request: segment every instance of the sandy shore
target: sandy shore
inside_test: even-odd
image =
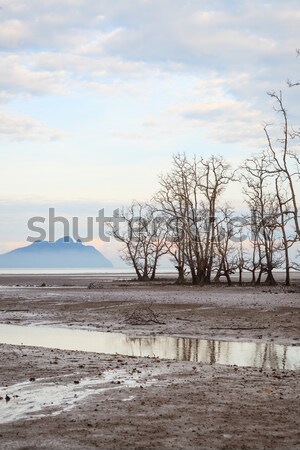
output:
[[[299,406],[299,372],[253,368],[245,368],[151,359],[13,346],[0,345],[0,357],[3,362],[0,374],[0,407],[0,449],[124,449],[293,449],[300,448],[298,404]],[[133,335],[174,335],[226,340],[245,340],[299,345],[300,334],[299,284],[287,289],[282,287],[266,288],[211,286],[205,288],[159,284],[150,286],[122,281],[102,281],[97,289],[88,289],[89,278],[39,276],[16,277],[0,276],[0,323],[25,325],[38,324],[106,331],[120,331]],[[127,324],[124,319],[139,304],[151,304],[164,324],[138,325]],[[5,395],[11,398],[5,403]]]

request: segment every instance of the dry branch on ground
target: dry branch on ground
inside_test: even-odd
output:
[[[154,310],[152,305],[140,305],[136,307],[135,307],[133,311],[127,314],[124,321],[129,324],[132,325],[139,325],[160,324],[165,324],[165,322],[161,321],[159,317],[159,314],[155,311]]]

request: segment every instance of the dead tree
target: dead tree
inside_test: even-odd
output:
[[[199,177],[199,187],[204,196],[204,206],[203,210],[207,212],[206,217],[206,227],[207,239],[205,240],[203,260],[205,266],[203,275],[201,272],[202,266],[200,269],[200,280],[203,276],[206,283],[210,283],[214,252],[216,225],[215,226],[216,211],[220,197],[226,187],[234,178],[234,174],[230,169],[229,164],[225,161],[223,157],[217,156],[211,156],[207,161],[200,157],[200,171],[194,175]]]
[[[279,138],[273,139],[269,130],[269,125],[265,125],[264,130],[267,139],[269,152],[271,156],[271,166],[268,171],[271,175],[275,176],[280,189],[278,190],[279,194],[283,188],[288,195],[284,204],[290,204],[289,214],[293,216],[295,230],[298,240],[300,240],[300,228],[297,201],[295,187],[295,180],[300,178],[300,160],[294,149],[294,141],[296,138],[300,139],[300,132],[290,128],[286,109],[283,103],[282,93],[269,92],[268,94],[275,102],[274,110],[281,115],[282,121],[281,127],[282,129],[282,134]]]
[[[113,237],[123,244],[121,252],[121,257],[125,262],[133,267],[139,281],[143,281],[154,280],[159,259],[163,255],[168,251],[165,245],[165,235],[166,231],[161,220],[157,220],[155,208],[153,206],[137,202],[133,202],[129,208],[122,210],[120,217],[123,222],[122,228],[116,228],[108,224],[111,233]]]
[[[276,195],[272,192],[271,177],[269,170],[270,164],[269,155],[264,152],[246,160],[243,167],[244,172],[242,176],[245,183],[244,193],[246,196],[246,201],[252,213],[252,218],[254,221],[255,231],[255,239],[254,248],[259,252],[260,268],[258,279],[255,282],[259,284],[263,273],[267,274],[266,282],[271,285],[276,284],[273,274],[273,269],[280,266],[281,260],[278,254],[279,249],[277,239],[278,221],[279,207],[277,202]]]
[[[232,285],[231,276],[239,268],[239,261],[238,250],[235,244],[235,238],[238,232],[238,228],[234,226],[233,219],[234,210],[230,206],[219,208],[215,222],[216,226],[215,231],[215,240],[214,245],[215,249],[214,256],[214,263],[216,270],[215,282],[219,280],[222,275],[226,278],[228,286]]]
[[[185,159],[175,156],[173,159],[173,166],[170,172],[159,177],[160,189],[153,198],[157,209],[164,219],[167,233],[165,243],[171,261],[178,272],[177,284],[181,284],[185,283],[185,277],[187,261],[187,249],[189,244],[187,237],[187,221],[189,206],[187,199],[189,196],[189,186],[188,175],[185,171]]]
[[[291,207],[288,200],[288,194],[283,191],[283,186],[280,182],[280,175],[278,175],[275,180],[276,195],[279,209],[278,226],[280,227],[282,236],[282,250],[284,253],[285,264],[284,262],[285,270],[285,285],[288,286],[290,285],[290,270],[292,266],[289,252],[296,240],[296,234],[290,232],[289,227],[292,217],[291,219],[290,213]]]
[[[255,210],[250,212],[252,213],[245,218],[245,226],[242,232],[248,232],[248,247],[247,251],[242,250],[243,269],[251,273],[251,284],[255,286],[256,280],[256,272],[259,271],[262,265],[263,257],[262,247],[260,244],[259,236],[260,232],[260,226],[257,222],[256,212]]]

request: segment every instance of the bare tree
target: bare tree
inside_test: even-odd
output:
[[[159,178],[160,185],[160,189],[154,197],[154,199],[157,209],[162,215],[165,221],[167,232],[166,246],[171,260],[174,264],[178,272],[177,284],[181,284],[185,282],[185,278],[187,258],[188,239],[187,238],[187,220],[189,208],[189,204],[188,200],[190,194],[189,185],[189,174],[185,171],[186,165],[186,158],[178,155],[173,157],[173,166],[169,172]]]
[[[253,226],[255,231],[253,248],[258,251],[260,264],[260,272],[256,282],[260,283],[261,277],[264,272],[268,275],[266,282],[271,285],[276,284],[273,274],[273,269],[279,267],[281,263],[278,253],[279,249],[276,232],[278,229],[279,206],[275,195],[272,191],[271,178],[269,170],[270,164],[270,159],[268,153],[264,152],[246,160],[243,167],[244,171],[243,176],[245,183],[244,192],[246,196],[246,201],[252,213]]]
[[[288,194],[284,192],[283,186],[280,182],[280,175],[277,175],[275,180],[276,194],[279,210],[278,224],[281,230],[282,236],[282,249],[284,253],[285,263],[285,285],[288,286],[290,285],[290,270],[292,267],[290,259],[289,250],[295,242],[297,237],[294,232],[289,230],[289,226],[291,221],[290,210],[291,208],[288,199]]]
[[[299,180],[300,176],[300,160],[294,148],[294,141],[296,138],[300,138],[300,132],[289,128],[287,112],[284,106],[281,92],[278,94],[274,92],[267,93],[275,102],[274,110],[281,115],[282,121],[282,136],[276,139],[272,138],[269,129],[269,125],[264,125],[264,131],[267,139],[269,152],[272,158],[270,161],[271,165],[268,172],[276,178],[278,186],[277,189],[279,200],[281,191],[283,188],[288,195],[284,201],[280,200],[280,203],[284,206],[290,204],[289,211],[285,211],[292,215],[294,222],[296,235],[300,240],[300,228],[298,210],[295,187],[295,180]]]
[[[216,274],[215,281],[219,281],[220,277],[222,276],[226,277],[227,283],[230,287],[232,283],[231,278],[231,274],[234,274],[239,265],[238,252],[233,240],[233,239],[239,231],[233,225],[233,217],[234,211],[230,206],[226,206],[219,209],[217,217],[215,221],[216,226],[215,229],[215,242],[214,263],[216,266]]]
[[[228,183],[234,179],[234,174],[230,169],[229,163],[228,165],[222,157],[211,156],[206,162],[203,158],[200,159],[200,163],[202,167],[199,183],[201,191],[203,192],[205,198],[206,208],[208,212],[208,217],[207,238],[204,250],[204,261],[206,266],[205,281],[209,283],[211,280],[211,274],[214,254],[215,234],[216,229],[215,222],[217,203],[221,195]]]
[[[257,215],[254,209],[249,215],[245,217],[245,225],[243,229],[243,233],[247,232],[248,242],[248,248],[245,252],[242,241],[240,245],[241,249],[240,252],[242,260],[242,265],[243,269],[251,273],[251,284],[255,286],[256,280],[256,273],[262,265],[263,257],[262,249],[260,243],[259,237],[260,233],[260,226],[257,221]]]
[[[168,251],[165,245],[165,238],[166,230],[162,221],[156,215],[156,211],[153,206],[146,204],[137,202],[133,202],[131,206],[121,212],[120,217],[123,221],[123,225],[121,229],[108,224],[112,236],[122,243],[123,247],[121,251],[121,258],[128,264],[133,266],[139,281],[154,280],[158,263],[160,257]]]

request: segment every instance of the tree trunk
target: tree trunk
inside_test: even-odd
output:
[[[206,284],[210,284],[211,282],[211,264],[208,265],[210,266],[208,266],[205,278],[205,282]]]
[[[255,284],[258,285],[260,285],[261,281],[262,273],[263,275],[263,271],[261,268],[257,279]]]
[[[146,261],[145,264],[142,277],[142,281],[149,281],[148,267]]]
[[[207,267],[206,260],[203,258],[198,257],[197,266],[197,284],[201,286],[204,286],[206,279],[206,271]]]
[[[242,284],[242,269],[243,268],[239,267],[239,282],[238,283],[240,287]]]
[[[179,265],[177,266],[176,267],[176,268],[178,272],[178,277],[176,281],[176,284],[184,284],[185,282],[185,272],[184,265]]]
[[[286,266],[286,273],[285,284],[286,286],[290,286],[290,270],[289,266]]]
[[[229,286],[233,285],[232,284],[232,282],[229,274],[227,270],[226,270],[224,274],[227,280],[228,287]]]
[[[202,268],[201,270],[197,270],[197,278],[196,276],[197,281],[196,284],[202,286],[204,286],[205,282],[205,272]]]
[[[220,270],[218,270],[214,278],[214,282],[217,283],[221,282],[220,281],[220,277],[221,275]]]
[[[190,269],[192,278],[192,284],[197,284],[197,279],[196,272],[194,267],[190,265]]]
[[[150,280],[153,281],[155,280],[156,272],[157,267],[158,257],[156,256],[153,267]]]
[[[268,285],[273,286],[277,284],[272,272],[272,269],[268,269],[267,276],[265,283]]]

